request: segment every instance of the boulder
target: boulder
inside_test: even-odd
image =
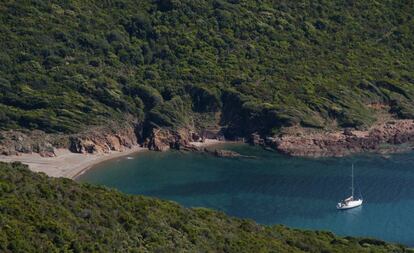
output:
[[[258,145],[264,145],[265,143],[264,139],[262,139],[258,133],[255,133],[251,134],[249,141],[250,144],[253,145],[257,146]]]
[[[214,155],[218,157],[222,157],[231,158],[240,157],[242,156],[238,153],[234,151],[228,150],[220,150],[216,149],[214,152]]]

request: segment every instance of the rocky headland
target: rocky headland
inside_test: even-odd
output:
[[[391,120],[383,123],[377,124],[366,130],[345,129],[341,131],[325,132],[309,132],[303,129],[297,129],[292,133],[282,134],[276,137],[259,138],[261,136],[253,135],[250,142],[257,145],[269,146],[284,154],[293,156],[314,157],[339,157],[362,152],[369,152],[390,153],[410,150],[413,148],[414,134],[414,120]]]

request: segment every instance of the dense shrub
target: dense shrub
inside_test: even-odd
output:
[[[359,127],[369,125],[375,120],[376,112],[369,104],[380,103],[389,106],[390,112],[402,118],[414,118],[414,62],[414,25],[412,21],[413,5],[408,1],[342,1],[336,0],[302,1],[180,0],[135,1],[129,0],[105,1],[47,1],[29,0],[25,1],[1,1],[0,6],[0,110],[9,119],[0,121],[0,129],[21,128],[37,128],[49,131],[79,131],[82,127],[72,127],[70,114],[77,115],[75,123],[82,126],[104,124],[109,120],[121,118],[126,114],[139,115],[139,120],[159,118],[156,123],[176,126],[185,124],[167,115],[154,115],[161,112],[164,101],[179,96],[188,106],[173,108],[171,114],[179,114],[184,107],[186,115],[221,112],[224,117],[221,121],[232,128],[235,134],[247,134],[254,130],[268,133],[273,129],[294,124],[320,128],[335,121],[342,127]],[[243,98],[238,102],[226,95],[229,89]],[[235,129],[242,119],[248,128]],[[40,110],[44,119],[37,119]],[[64,109],[71,113],[60,113]]]

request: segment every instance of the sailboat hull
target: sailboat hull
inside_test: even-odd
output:
[[[354,167],[352,163],[352,170],[351,179],[352,177],[351,184],[351,196],[345,199],[337,204],[336,208],[340,210],[344,210],[354,208],[362,205],[363,200],[361,199],[354,199]]]
[[[342,210],[344,210],[354,208],[362,205],[363,201],[362,199],[357,199],[359,200],[353,200],[346,203],[338,203],[337,205],[337,209]]]

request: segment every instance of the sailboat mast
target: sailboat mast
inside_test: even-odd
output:
[[[352,192],[351,196],[353,197],[354,195],[354,166],[352,163],[352,176],[351,174],[352,180],[352,184],[351,188]]]

